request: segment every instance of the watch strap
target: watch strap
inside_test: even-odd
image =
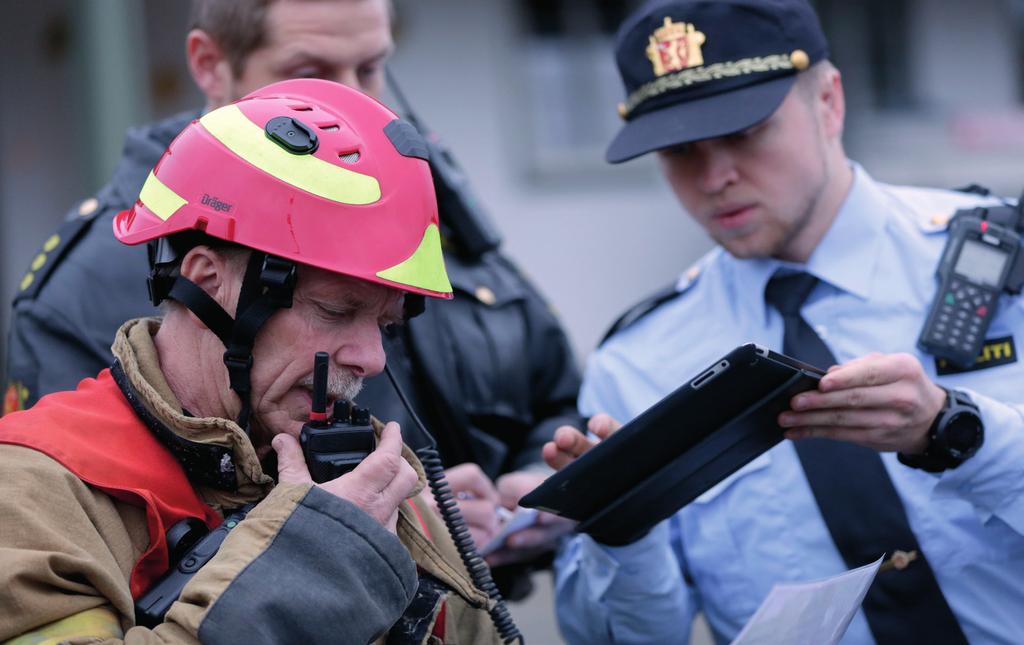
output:
[[[965,459],[958,458],[946,452],[938,450],[936,440],[942,425],[948,417],[948,412],[955,407],[966,407],[972,409],[977,416],[980,410],[967,393],[957,390],[939,386],[945,391],[946,397],[943,406],[933,421],[928,431],[929,445],[922,454],[912,454],[898,453],[897,457],[900,462],[906,466],[934,473],[938,473],[958,467]]]

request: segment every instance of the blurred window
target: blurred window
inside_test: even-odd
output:
[[[623,99],[623,93],[614,62],[614,33],[622,21],[640,2],[636,0],[529,0],[517,4],[521,20],[523,66],[522,71],[528,113],[524,115],[525,140],[516,143],[530,146],[526,155],[527,171],[535,177],[572,174],[581,170],[580,163],[587,167],[603,165],[603,152],[622,123],[615,108]]]

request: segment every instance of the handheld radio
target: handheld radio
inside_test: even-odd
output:
[[[949,235],[936,272],[940,285],[918,339],[918,346],[923,350],[962,368],[971,367],[984,346],[988,328],[996,313],[999,298],[1002,293],[1019,294],[1024,280],[1024,254],[1019,253],[1021,237],[1016,229],[1020,224],[1020,205],[987,207],[958,211],[950,222]]]
[[[376,448],[376,438],[370,419],[369,409],[356,407],[346,400],[335,400],[330,420],[326,410],[329,355],[325,352],[316,352],[314,362],[314,379],[310,420],[304,425],[300,434],[300,443],[312,480],[319,484],[340,477],[354,468]]]

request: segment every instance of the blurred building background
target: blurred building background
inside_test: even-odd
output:
[[[670,281],[711,246],[701,231],[681,212],[649,157],[612,168],[603,163],[603,149],[619,125],[615,107],[622,98],[610,50],[615,27],[635,0],[396,0],[396,54],[391,67],[422,119],[445,139],[472,179],[476,190],[504,235],[506,249],[543,290],[561,315],[581,360],[594,348],[605,328],[625,307]],[[165,0],[0,0],[5,19],[0,26],[0,321],[0,337],[5,338],[9,304],[41,246],[69,210],[105,182],[119,156],[125,127],[202,105],[185,67],[183,41],[188,25],[188,2]],[[1024,0],[817,0],[836,63],[844,73],[848,107],[847,152],[882,181],[946,187],[978,183],[1013,197],[1024,189]]]

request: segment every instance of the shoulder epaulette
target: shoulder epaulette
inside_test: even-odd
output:
[[[681,293],[677,289],[677,285],[674,283],[660,289],[650,296],[630,308],[616,320],[602,338],[598,346],[604,345],[612,336],[628,327]]]
[[[989,197],[992,193],[990,189],[977,183],[971,183],[971,184],[953,189],[954,191],[959,192]]]
[[[615,321],[604,335],[598,345],[600,347],[613,336],[631,326],[666,303],[686,292],[689,287],[693,283],[693,278],[681,286],[677,281],[658,290],[640,302],[632,306]]]
[[[94,196],[83,201],[71,211],[68,218],[55,233],[46,239],[37,255],[31,261],[28,269],[20,281],[14,301],[16,303],[24,299],[34,299],[57,266],[67,253],[88,230],[98,214],[102,211],[101,204]]]
[[[609,340],[612,336],[630,326],[668,302],[688,291],[696,282],[708,257],[708,255],[688,270],[682,278],[665,287],[660,289],[629,309],[616,320],[602,338],[598,345],[599,347]]]

